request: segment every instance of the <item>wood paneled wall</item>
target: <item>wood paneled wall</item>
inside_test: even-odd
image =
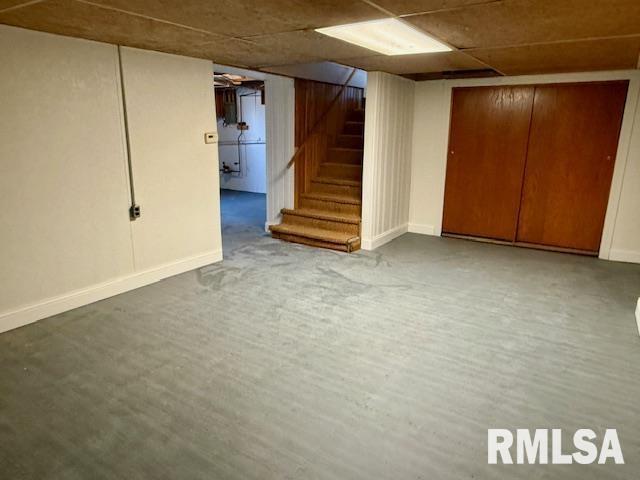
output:
[[[295,145],[298,149],[304,142],[304,148],[296,158],[295,167],[295,199],[297,207],[299,196],[307,191],[310,185],[310,180],[316,173],[319,165],[326,157],[328,147],[334,144],[337,136],[342,129],[348,111],[361,107],[364,93],[363,89],[350,86],[344,89],[340,98],[314,132],[310,132],[330,105],[336,95],[340,92],[341,86],[332,84],[301,79],[295,79]]]

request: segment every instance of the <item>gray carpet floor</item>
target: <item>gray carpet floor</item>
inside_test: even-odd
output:
[[[640,343],[634,319],[634,304],[640,292],[640,266],[602,261],[591,258],[407,234],[374,252],[339,253],[276,241],[264,234],[260,197],[233,194],[236,203],[223,205],[225,261],[0,335],[0,477],[8,479],[395,479],[636,479],[640,470]],[[578,428],[618,428],[626,465],[487,465],[487,428],[563,428],[570,436]]]

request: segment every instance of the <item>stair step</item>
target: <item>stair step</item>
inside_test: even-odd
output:
[[[319,177],[328,177],[345,179],[359,181],[362,176],[362,166],[358,164],[352,164],[329,162],[320,163],[319,172]]]
[[[323,178],[319,179],[317,178],[311,180],[310,191],[314,193],[324,193],[350,196],[361,197],[361,182],[357,180],[350,180],[335,178]]]
[[[356,244],[359,248],[360,239],[358,235],[353,234],[326,230],[325,229],[296,225],[279,224],[281,225],[270,225],[269,228],[276,238],[283,236],[293,237],[293,241],[299,241],[296,243],[307,243],[299,240],[308,239],[314,241],[313,245],[320,246],[326,246],[324,245],[317,245],[317,241],[328,245],[325,248],[334,248],[337,246],[343,246],[345,251],[352,251]]]
[[[344,215],[361,216],[361,202],[359,197],[322,193],[306,193],[301,195],[297,207],[303,209],[321,210],[328,214],[336,215]]]
[[[349,196],[332,194],[322,193],[306,193],[301,195],[301,198],[305,199],[316,200],[345,204],[360,205],[361,203],[360,198],[351,197]]]
[[[348,113],[348,120],[351,121],[364,121],[365,117],[365,110],[363,109],[354,109]]]
[[[350,234],[357,237],[360,233],[360,217],[354,213],[329,212],[325,210],[321,210],[308,208],[300,208],[296,209],[282,209],[282,225],[292,225],[310,228],[317,228],[325,230]]]
[[[364,136],[357,134],[340,134],[337,138],[337,143],[338,147],[347,148],[359,149],[359,150],[363,148],[364,142]]]
[[[361,165],[363,160],[363,148],[341,147],[333,147],[328,149],[328,155],[327,159],[331,162],[328,163],[339,163],[357,165]]]
[[[352,180],[339,178],[323,177],[317,177],[311,180],[312,183],[319,183],[337,185],[348,186],[361,187],[361,180]]]
[[[359,225],[361,221],[360,217],[356,215],[342,214],[332,214],[325,211],[312,209],[291,209],[283,208],[280,212],[284,215],[290,215],[316,219],[321,220],[342,223]]]
[[[343,133],[348,134],[353,134],[364,135],[364,121],[356,121],[350,120],[346,121],[344,126]]]

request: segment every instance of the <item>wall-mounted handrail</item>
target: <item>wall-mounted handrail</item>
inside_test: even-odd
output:
[[[296,149],[293,155],[287,165],[287,169],[293,166],[298,156],[303,150],[308,139],[314,134],[316,129],[319,127],[336,104],[339,99],[342,95],[344,91],[351,81],[356,72],[357,68],[354,67],[346,81],[341,87],[339,91],[322,114],[307,133],[301,144]]]

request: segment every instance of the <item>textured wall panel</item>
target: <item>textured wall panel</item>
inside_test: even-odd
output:
[[[293,207],[294,197],[293,191],[294,167],[287,169],[287,165],[294,152],[294,106],[295,102],[294,83],[293,79],[278,76],[268,75],[265,79],[267,166],[267,224],[279,223],[280,209]]]
[[[363,205],[362,244],[364,249],[373,249],[406,231],[409,217],[410,179],[413,120],[414,82],[400,77],[380,72],[369,73],[367,92],[367,107],[365,123],[365,143],[363,173]]]

